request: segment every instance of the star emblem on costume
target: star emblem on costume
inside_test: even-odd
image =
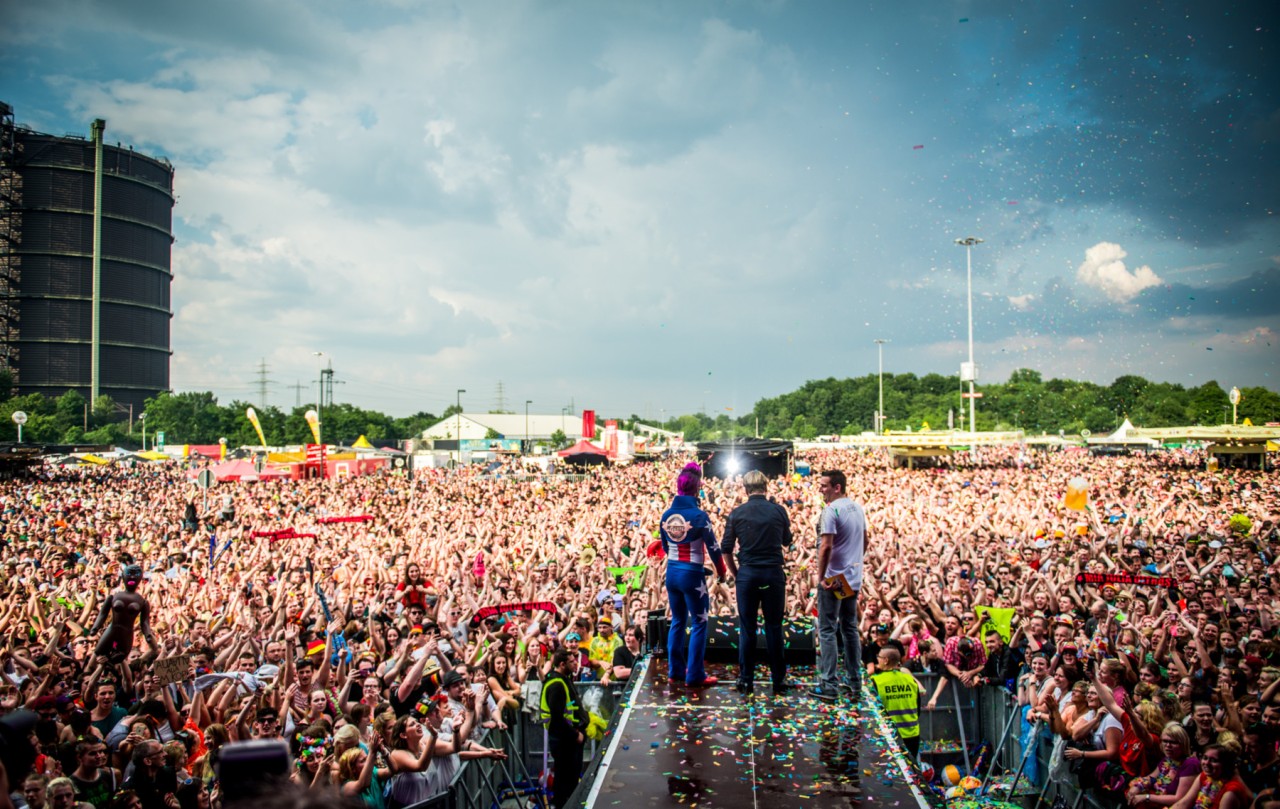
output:
[[[705,580],[700,582],[696,590],[701,596],[706,597],[708,593],[706,586]]]
[[[694,616],[698,623],[706,623],[708,620],[709,614],[708,612],[704,612]]]

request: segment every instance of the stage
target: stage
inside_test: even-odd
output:
[[[605,740],[605,752],[591,782],[582,784],[578,793],[588,807],[632,806],[766,807],[849,807],[864,801],[904,809],[929,809],[937,804],[890,740],[892,731],[874,706],[865,703],[856,709],[851,699],[828,705],[805,694],[813,679],[813,667],[790,666],[791,692],[781,697],[772,697],[764,668],[758,670],[755,695],[743,696],[733,688],[736,666],[708,663],[708,674],[721,678],[716,686],[698,689],[667,682],[665,660],[649,657],[640,663],[615,731]]]

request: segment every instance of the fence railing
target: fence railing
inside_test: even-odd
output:
[[[448,790],[406,809],[486,809],[507,805],[514,799],[540,807],[550,806],[545,792],[546,774],[551,770],[545,726],[540,720],[535,703],[531,710],[507,711],[504,716],[508,729],[476,729],[471,736],[476,742],[507,752],[507,760],[473,759],[462,763]],[[624,684],[606,687],[597,682],[574,683],[582,702],[590,711],[607,721],[611,732],[616,725],[618,704]],[[599,741],[589,739],[584,751],[584,764],[589,765],[583,780],[587,784],[598,760]]]
[[[1087,791],[1082,791],[1075,781],[1054,781],[1048,777],[1053,738],[1046,727],[1031,728],[1024,723],[1022,708],[1006,689],[995,686],[968,689],[950,677],[933,710],[921,710],[921,761],[941,772],[945,764],[954,764],[965,773],[971,772],[982,754],[982,769],[987,775],[974,775],[983,780],[986,793],[1033,809],[1037,805],[1050,806],[1059,797],[1067,807],[1104,809],[1104,803]],[[927,703],[939,683],[939,675],[915,674],[921,685],[922,703]]]

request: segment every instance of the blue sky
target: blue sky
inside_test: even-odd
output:
[[[442,410],[463,387],[467,409],[494,408],[500,381],[509,409],[555,412],[570,402],[611,414],[745,410],[810,379],[875,372],[875,338],[885,338],[886,371],[955,373],[966,352],[965,255],[953,239],[974,234],[986,241],[973,251],[975,352],[982,379],[1001,381],[1016,367],[1106,383],[1125,372],[1189,384],[1276,385],[1280,367],[1280,89],[1274,2],[1164,4],[961,2],[524,3],[330,2],[0,1],[0,97],[15,105],[17,121],[40,131],[86,133],[93,117],[107,119],[107,137],[171,159],[176,169],[172,386],[251,401],[261,359],[274,383],[268,403],[293,406],[293,383],[316,378],[320,350],[335,366],[335,399],[398,414]]]

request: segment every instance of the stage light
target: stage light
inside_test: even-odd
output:
[[[730,475],[731,476],[737,474],[739,470],[739,462],[736,456],[731,456],[726,463],[726,468]]]

